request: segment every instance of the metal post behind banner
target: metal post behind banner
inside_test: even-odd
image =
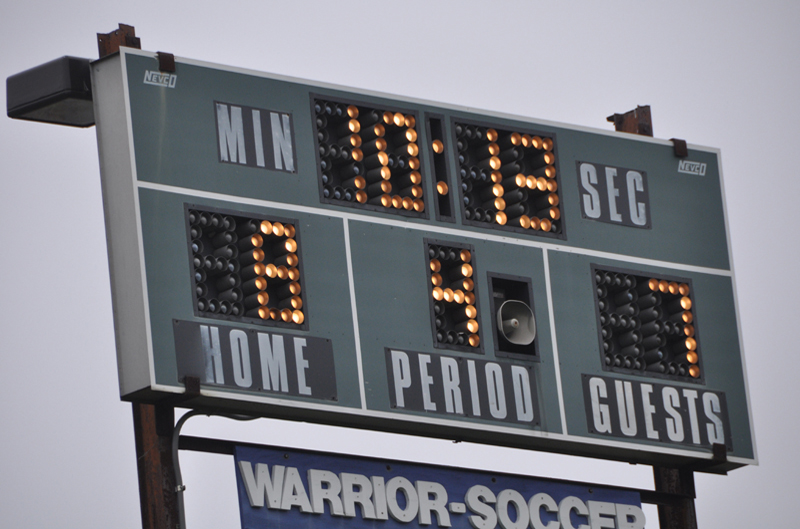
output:
[[[697,525],[694,501],[695,495],[693,471],[689,470],[653,466],[656,493],[665,493],[670,496],[670,501],[666,503],[658,502],[659,524],[661,529],[697,529]],[[646,104],[623,114],[614,114],[606,119],[614,123],[616,131],[653,137],[653,130],[650,106]],[[677,156],[681,147],[685,152],[686,146],[685,141],[673,139]],[[687,155],[681,152],[683,156]]]
[[[142,529],[174,529],[180,527],[177,505],[177,495],[175,483],[174,461],[172,455],[172,436],[174,425],[174,408],[170,406],[133,403],[133,416],[142,521]]]
[[[697,524],[694,500],[695,494],[693,470],[653,466],[656,491],[674,495],[674,501],[658,505],[659,523],[661,529],[697,529]]]

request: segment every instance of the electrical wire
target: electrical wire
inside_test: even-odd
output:
[[[186,529],[183,493],[186,487],[183,485],[178,453],[179,449],[179,441],[180,431],[185,423],[191,418],[198,415],[213,416],[218,416],[234,420],[243,421],[255,420],[260,417],[237,414],[214,413],[197,411],[192,410],[182,415],[175,425],[172,436],[172,453],[175,475],[175,490],[177,498],[177,504],[179,519],[179,529]]]

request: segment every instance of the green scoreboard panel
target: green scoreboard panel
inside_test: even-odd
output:
[[[727,448],[726,469],[756,462],[737,312],[718,151],[692,146],[685,158],[676,158],[671,142],[574,127],[181,60],[173,72],[160,72],[155,54],[123,48],[121,53],[93,63],[93,87],[103,182],[122,398],[150,402],[168,398],[181,405],[638,462],[703,465],[717,444]],[[200,381],[200,392],[186,392],[186,381]]]

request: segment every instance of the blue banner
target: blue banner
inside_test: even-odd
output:
[[[646,525],[639,494],[631,491],[578,483],[462,469],[267,447],[238,446],[235,451],[235,460],[242,529],[408,529],[414,527],[473,529],[600,529],[604,528],[643,529]]]

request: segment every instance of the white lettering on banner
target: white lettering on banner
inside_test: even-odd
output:
[[[609,212],[610,219],[615,222],[622,222],[622,216],[618,213],[617,206],[617,197],[619,197],[619,189],[616,188],[615,181],[617,174],[616,168],[606,167],[605,174],[606,172],[606,182],[608,198]]]
[[[397,350],[388,350],[387,361],[391,367],[389,378],[389,388],[394,399],[393,405],[397,408],[457,415],[466,415],[465,409],[470,406],[469,416],[527,423],[535,423],[537,408],[529,367],[488,361],[479,364],[474,360],[464,360],[466,366],[461,365],[462,359],[441,355],[437,361],[432,354],[413,353]],[[488,410],[481,410],[481,400],[488,405]]]
[[[372,476],[371,481],[373,489],[375,514],[376,519],[381,520],[388,520],[389,516],[385,488],[385,482],[383,476]]]
[[[587,423],[592,433],[608,434],[618,437],[635,437],[657,441],[707,446],[717,443],[726,444],[726,416],[721,399],[725,395],[700,389],[680,388],[658,384],[638,382],[585,375],[584,395],[587,414]]]
[[[705,414],[709,418],[711,422],[707,424],[707,433],[710,443],[724,443],[724,430],[722,421],[717,414],[721,413],[721,407],[719,397],[715,394],[706,392],[703,396],[703,402]]]
[[[219,335],[219,329],[216,327],[210,327],[206,325],[200,325],[201,343],[204,352],[205,364],[205,377],[204,382],[209,383],[224,384],[224,377],[222,363],[222,358]]]
[[[344,508],[340,497],[341,489],[341,483],[335,473],[325,470],[320,470],[310,469],[308,472],[309,494],[313,511],[318,514],[325,514],[324,502],[328,502],[330,515],[344,516]],[[327,487],[322,487],[324,483]]]
[[[290,171],[294,171],[294,159],[291,138],[291,127],[289,115],[270,112],[272,134],[274,155],[275,168],[283,171],[285,163],[285,170]]]
[[[535,493],[528,500],[517,490],[506,488],[496,494],[485,485],[473,485],[466,490],[463,503],[457,502],[448,503],[448,493],[444,485],[438,482],[418,480],[414,483],[402,476],[395,476],[384,483],[384,477],[342,472],[337,474],[328,470],[307,469],[307,489],[297,468],[274,465],[271,472],[268,464],[239,461],[238,468],[250,507],[288,511],[294,509],[298,512],[368,520],[394,520],[401,523],[417,523],[423,526],[435,525],[441,528],[453,527],[453,522],[450,513],[467,514],[472,529],[526,529],[529,525],[533,529],[642,529],[646,526],[644,513],[638,505],[595,501],[585,501],[575,496],[566,496],[558,502],[549,494],[542,492]],[[545,523],[543,517],[552,519]]]
[[[263,109],[214,101],[218,146],[218,160],[222,162],[269,170],[295,172],[296,168],[291,114]]]
[[[229,113],[228,104],[216,103],[220,160],[227,162],[246,164],[246,155],[244,129],[242,115],[242,108],[231,105]]]
[[[616,224],[638,227],[648,227],[648,205],[649,201],[646,185],[646,173],[642,171],[632,170],[583,162],[579,162],[578,170],[581,195],[581,205],[582,213],[586,218]],[[598,178],[598,171],[602,171],[606,175],[604,180]]]
[[[529,512],[527,508],[527,503],[522,495],[514,489],[505,489],[497,495],[496,511],[498,515],[498,520],[502,529],[526,529],[529,522]],[[514,520],[509,513],[509,506],[513,506],[515,513]]]
[[[389,480],[386,484],[385,490],[388,510],[390,516],[396,521],[406,523],[411,521],[416,518],[419,506],[418,496],[415,489],[409,480],[400,476],[396,476]],[[405,508],[402,508],[397,500],[397,493],[402,493],[404,497]]]
[[[465,496],[465,502],[468,509],[475,514],[469,517],[469,522],[474,529],[493,529],[497,524],[497,515],[495,510],[487,504],[496,503],[496,496],[488,487],[481,485],[475,485],[469,488]]]
[[[650,384],[642,384],[641,388],[646,432],[647,438],[658,440],[659,436],[658,432],[653,429],[653,415],[657,409],[651,404],[650,396],[653,390],[653,386]]]
[[[616,524],[614,518],[616,515],[616,511],[615,504],[606,502],[592,501],[591,500],[586,503],[589,511],[589,520],[591,529],[616,529]]]
[[[435,515],[438,527],[451,527],[450,517],[446,506],[448,497],[444,486],[436,482],[422,481],[417,481],[416,486],[419,505],[419,516],[420,524],[425,525],[430,525],[432,521],[431,513]]]
[[[687,401],[690,420],[690,425],[692,436],[692,442],[695,444],[700,444],[700,435],[699,428],[696,405],[697,391],[687,389],[683,389],[683,394]]]
[[[430,391],[430,387],[433,383],[433,377],[428,374],[428,364],[430,363],[431,359],[430,355],[419,354],[419,363],[420,375],[424,409],[427,411],[436,411],[436,405],[431,400]]]
[[[643,529],[645,526],[645,517],[642,509],[637,506],[627,504],[617,503],[616,505],[616,511],[617,529]]]
[[[314,512],[299,473],[298,469],[294,467],[287,467],[284,477],[280,510],[289,510],[293,507],[299,507],[300,511],[305,513]]]
[[[285,467],[278,465],[273,466],[272,476],[270,476],[268,465],[260,463],[256,463],[255,473],[250,462],[240,461],[239,464],[240,471],[250,505],[254,507],[264,507],[265,498],[270,509],[279,509],[281,504],[281,492],[283,487]]]
[[[445,400],[445,404],[447,413],[452,413],[463,414],[463,409],[461,393],[459,386],[460,378],[459,380],[458,365],[456,359],[449,357],[441,356],[440,359],[443,377],[443,385]]]
[[[529,500],[528,505],[530,517],[530,522],[533,529],[559,529],[559,524],[557,520],[550,521],[545,525],[541,519],[541,509],[544,509],[547,513],[554,514],[558,514],[558,505],[552,497],[545,493],[537,493]]]
[[[530,376],[528,370],[521,366],[512,365],[511,368],[515,400],[517,404],[517,420],[520,422],[531,422],[534,418],[534,414],[531,391],[530,380]]]
[[[251,389],[257,386],[265,391],[288,393],[293,392],[296,384],[296,393],[301,396],[314,396],[314,390],[312,386],[319,377],[314,371],[312,363],[316,357],[309,345],[311,338],[299,337],[292,337],[288,343],[283,335],[260,332],[253,334],[241,329],[203,325],[199,325],[200,343],[205,368],[201,373],[202,382],[210,384],[226,384],[224,369],[230,369],[229,375],[237,387]],[[251,346],[257,347],[257,355],[251,356]],[[290,376],[294,377],[292,389],[289,384]],[[290,369],[292,357],[294,361],[294,368]]]
[[[628,381],[615,380],[617,398],[617,402],[619,413],[620,427],[623,434],[627,436],[636,436],[637,430],[636,419],[634,410],[632,382]]]
[[[667,434],[670,440],[676,442],[682,442],[684,438],[683,422],[680,414],[676,408],[680,408],[680,397],[677,389],[670,387],[664,387],[662,393],[665,410],[671,417],[666,419],[667,429]]]
[[[594,430],[599,433],[611,433],[611,422],[609,405],[600,403],[600,398],[607,398],[607,391],[605,381],[599,378],[592,378],[589,383],[591,402],[592,406]]]
[[[247,334],[241,330],[234,330],[229,333],[232,365],[233,365],[234,380],[237,385],[241,387],[248,388],[252,385],[252,376],[249,353],[249,348]]]
[[[645,204],[636,200],[636,192],[644,192],[643,177],[641,173],[637,171],[628,171],[626,177],[628,190],[629,210],[632,222],[637,225],[643,226],[647,224],[646,209]]]
[[[342,502],[344,506],[344,516],[349,517],[356,517],[356,512],[355,505],[359,505],[362,519],[375,519],[374,507],[371,498],[373,493],[371,481],[365,476],[359,474],[345,473],[341,473],[340,476],[342,492]]]
[[[294,346],[296,362],[296,367],[299,393],[302,395],[312,395],[311,387],[307,386],[305,373],[309,366],[309,362],[303,357],[303,350],[306,346],[306,341],[304,338],[296,337],[294,339]]]
[[[405,408],[404,394],[403,390],[411,387],[412,379],[411,381],[409,358],[407,354],[403,351],[391,350],[392,359],[395,395],[396,404],[398,408]]]
[[[592,164],[586,163],[580,164],[580,173],[582,186],[587,193],[583,193],[583,201],[584,211],[587,217],[595,219],[600,218],[602,210],[598,191],[594,186],[598,184],[596,169]]]
[[[563,529],[590,529],[590,526],[586,524],[580,524],[577,526],[572,525],[572,512],[574,511],[580,518],[588,517],[589,512],[587,506],[581,499],[574,496],[568,496],[559,503],[558,519]]]
[[[472,360],[468,360],[468,373],[470,388],[471,401],[473,414],[477,416],[481,416],[480,398],[479,397],[477,377],[475,362]]]
[[[489,399],[489,411],[493,418],[498,419],[504,419],[507,414],[502,373],[500,366],[494,363],[489,362],[485,364],[485,369],[487,388]]]
[[[254,142],[256,153],[256,164],[260,167],[265,167],[265,158],[261,122],[261,112],[257,109],[253,109],[252,112],[253,127],[254,133]]]
[[[265,333],[258,333],[258,342],[264,388],[268,390],[287,392],[289,391],[287,369],[283,336],[276,335],[270,341],[270,335]]]

